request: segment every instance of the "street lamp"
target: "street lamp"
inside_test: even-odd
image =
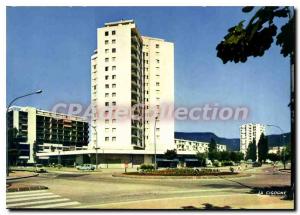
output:
[[[284,137],[286,136],[282,134],[285,132],[280,128],[282,127],[275,125],[269,124],[266,126],[270,127],[274,127],[278,129],[279,129],[283,136],[282,137],[281,139],[283,147],[285,145],[284,142]],[[286,168],[286,160],[285,156],[286,158],[285,151],[286,150],[284,147],[283,152],[283,159],[284,163],[283,161],[284,167],[285,170]]]
[[[100,149],[98,146],[97,137],[97,133],[96,126],[92,126],[93,130],[94,129],[96,137],[95,139],[96,141],[96,146],[94,146],[94,147],[96,151],[96,170],[98,167],[98,149]]]
[[[8,161],[9,163],[8,157],[9,153],[8,155],[8,115],[9,109],[13,104],[16,100],[29,96],[42,93],[42,90],[38,90],[34,92],[33,92],[20,96],[17,97],[12,100],[9,104],[6,109],[6,175],[9,176],[9,165]]]
[[[159,117],[155,117],[154,130],[154,165],[155,171],[157,169],[157,165],[156,154],[156,125],[158,118]]]

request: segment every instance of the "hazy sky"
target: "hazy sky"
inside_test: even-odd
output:
[[[246,122],[253,122],[279,125],[286,132],[290,131],[289,92],[289,58],[283,58],[278,47],[273,45],[263,58],[251,58],[244,64],[227,63],[225,66],[220,59],[216,57],[216,46],[227,32],[228,28],[236,24],[241,20],[247,18],[239,7],[150,7],[146,8],[138,7],[76,7],[50,7],[46,8],[32,7],[8,7],[7,12],[7,102],[19,95],[40,88],[44,90],[43,94],[26,98],[15,104],[23,106],[33,106],[43,109],[50,109],[58,102],[90,104],[90,57],[96,47],[96,27],[102,27],[105,22],[116,21],[122,19],[134,19],[142,35],[162,38],[175,44],[175,106],[202,106],[207,103],[217,103],[224,106],[247,106],[251,113],[246,121],[212,121],[208,122],[200,121],[176,121],[176,131],[213,132],[220,136],[227,137],[239,137],[239,126]],[[267,133],[278,133],[277,129],[268,129]]]

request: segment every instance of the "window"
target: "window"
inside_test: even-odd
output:
[[[115,44],[116,42],[116,40],[114,38],[112,41],[112,44]]]
[[[116,106],[116,102],[114,100],[112,103],[112,106]]]
[[[105,49],[105,53],[109,53],[109,49]]]
[[[97,65],[93,65],[93,68],[96,69]]]
[[[105,106],[109,106],[109,102],[105,102]]]
[[[146,79],[149,79],[149,77],[150,76],[146,75]]]
[[[116,123],[116,119],[113,119],[112,122],[113,124]]]
[[[112,35],[115,35],[116,33],[116,31],[114,29],[112,32]]]
[[[107,118],[105,121],[105,124],[109,124],[109,120]]]
[[[156,82],[156,86],[160,86],[160,83],[158,82]]]
[[[148,62],[150,61],[146,60],[146,64],[148,64]]]
[[[105,62],[109,62],[109,58],[105,58]]]
[[[112,97],[116,97],[116,93],[112,93]]]
[[[109,128],[105,128],[105,132],[108,133],[109,132]]]
[[[105,40],[105,45],[109,44],[109,41],[107,40]]]
[[[112,79],[116,79],[116,75],[112,75]]]
[[[112,48],[112,53],[116,53],[116,48]]]
[[[146,91],[146,94],[149,94],[149,91]]]
[[[112,128],[112,131],[113,133],[116,132],[116,128]]]
[[[156,48],[159,48],[159,44],[156,44]]]
[[[109,69],[109,67],[107,65],[105,68],[105,71],[108,71]]]
[[[116,141],[116,137],[112,137],[112,141],[115,142]]]
[[[115,62],[116,58],[117,57],[112,57],[112,61]]]
[[[105,84],[105,88],[109,88],[109,84]]]
[[[105,33],[105,36],[108,36],[109,34],[109,32],[107,30]]]
[[[109,93],[105,93],[105,96],[106,98],[109,97]]]
[[[95,86],[94,84],[93,89],[96,90],[96,85]]]
[[[159,132],[160,128],[156,128],[156,131]]]
[[[159,59],[156,59],[156,62],[159,63],[160,62]]]
[[[105,75],[105,80],[108,80],[109,78],[109,76],[107,75]]]
[[[116,84],[112,84],[112,88],[116,88]]]
[[[105,137],[105,141],[108,142],[109,141],[109,137]]]
[[[148,56],[148,53],[146,53],[146,56]]]
[[[112,71],[115,71],[116,70],[116,66],[112,66]]]

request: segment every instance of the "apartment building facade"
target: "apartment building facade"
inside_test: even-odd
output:
[[[245,156],[250,143],[254,140],[255,140],[256,144],[258,144],[261,134],[264,133],[265,135],[265,126],[261,124],[248,123],[241,126],[240,127],[240,152],[244,153]]]
[[[105,23],[104,27],[97,29],[97,48],[91,58],[91,100],[93,112],[91,123],[91,148],[100,148],[105,151],[110,150],[115,150],[119,153],[124,151],[124,154],[139,150],[143,155],[143,151],[154,151],[154,127],[156,123],[156,137],[155,139],[158,152],[165,152],[166,150],[175,148],[174,143],[174,118],[162,119],[160,113],[160,108],[165,104],[169,105],[171,109],[174,105],[174,48],[173,44],[160,39],[141,36],[136,25],[133,20],[126,20],[124,21]],[[154,110],[155,114],[148,114]]]
[[[208,152],[209,147],[209,143],[207,142],[194,141],[190,140],[180,139],[174,139],[176,147],[178,153],[185,152],[192,152],[196,153],[198,152],[203,153]],[[226,145],[221,144],[217,144],[217,151],[226,151],[227,149]]]
[[[88,133],[89,127],[88,122],[85,118],[58,113],[51,112],[30,107],[19,107],[15,106],[10,108],[8,115],[8,129],[17,129],[17,137],[20,148],[20,156],[18,157],[19,163],[34,163],[34,147],[36,147],[36,152],[41,153],[59,151],[66,151],[80,149],[87,149],[89,138]]]

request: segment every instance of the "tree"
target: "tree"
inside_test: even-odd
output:
[[[260,163],[265,162],[266,158],[267,159],[269,147],[268,146],[268,141],[264,134],[262,133],[259,140],[257,147],[258,147],[258,159]]]
[[[281,54],[285,57],[290,56],[292,65],[294,64],[295,44],[295,22],[294,9],[289,7],[259,7],[246,26],[244,26],[245,20],[240,21],[237,25],[228,29],[228,33],[224,38],[217,46],[217,56],[222,59],[224,64],[230,61],[234,61],[235,63],[247,61],[248,57],[252,56],[255,57],[264,55],[265,51],[269,49],[274,41],[274,37],[276,36],[276,45],[281,46]],[[275,18],[288,19],[281,28],[281,31],[277,34],[278,26],[273,22]],[[245,7],[241,10],[245,13],[253,11],[254,7]]]
[[[177,157],[177,153],[176,149],[172,150],[167,150],[164,154],[165,159],[172,160],[176,158]]]
[[[269,153],[267,157],[268,159],[274,162],[279,161],[281,158],[279,154],[273,153]]]
[[[204,166],[205,168],[206,164],[206,160],[208,156],[207,157],[207,153],[202,153],[198,152],[196,155],[197,158],[200,164],[200,166]]]
[[[217,151],[217,143],[216,142],[212,137],[211,140],[209,144],[208,151],[210,152]]]
[[[221,161],[229,161],[230,159],[230,155],[232,154],[227,151],[222,151],[220,152],[219,153],[219,157]]]
[[[21,152],[19,141],[19,134],[18,129],[14,128],[10,128],[9,130],[8,128],[8,162],[13,165],[16,165],[18,160],[18,158]]]
[[[257,159],[256,144],[256,142],[254,138],[253,141],[249,144],[246,154],[246,160],[251,159],[252,161],[256,161]]]
[[[38,141],[34,141],[33,146],[33,159],[36,164],[38,160],[38,158],[36,154],[39,150],[39,146],[37,142]]]

